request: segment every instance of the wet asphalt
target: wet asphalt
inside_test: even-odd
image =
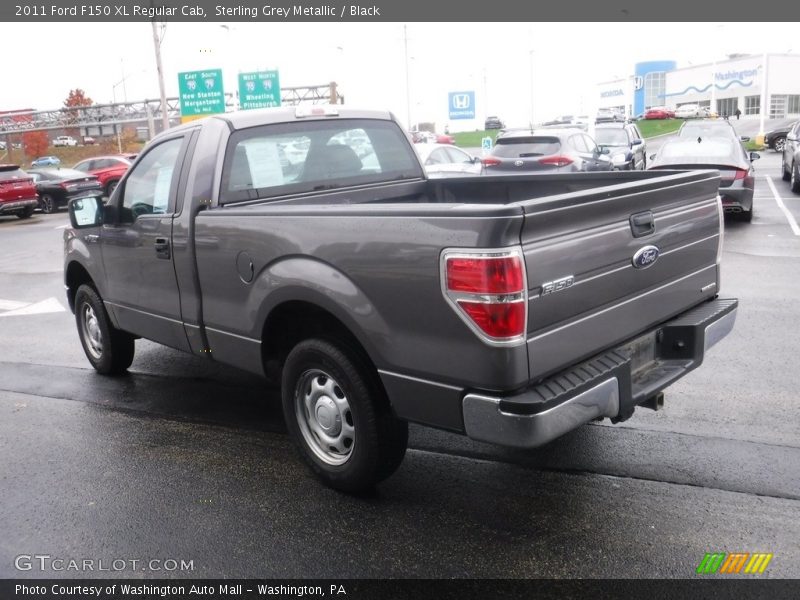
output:
[[[762,577],[800,577],[800,441],[796,384],[800,245],[763,176],[769,175],[787,209],[800,219],[800,196],[793,196],[778,174],[775,153],[765,153],[758,174],[754,223],[727,222],[721,293],[741,299],[735,331],[710,352],[705,365],[668,389],[664,411],[639,410],[627,423],[588,425],[535,452],[512,451],[412,425],[409,451],[400,471],[364,498],[324,489],[304,468],[285,433],[277,392],[255,377],[140,340],[131,373],[118,379],[95,375],[81,351],[71,313],[64,311],[5,316],[10,304],[30,306],[53,297],[66,308],[61,285],[61,236],[66,214],[40,215],[28,222],[0,219],[0,577],[366,577],[371,578],[692,577],[705,552],[770,552],[775,555]],[[122,571],[68,572],[14,567],[17,556],[36,554],[75,560],[125,560]],[[140,566],[150,560],[191,562],[186,570],[158,570]]]

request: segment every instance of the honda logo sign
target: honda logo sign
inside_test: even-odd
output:
[[[448,96],[449,112],[449,117],[451,120],[464,119],[475,119],[475,91],[459,91],[457,92],[450,92]]]

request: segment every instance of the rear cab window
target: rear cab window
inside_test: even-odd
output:
[[[372,119],[331,119],[303,121],[259,126],[236,131],[230,136],[223,165],[220,204],[224,204],[335,189],[350,186],[419,178],[425,175],[405,134],[394,122]]]

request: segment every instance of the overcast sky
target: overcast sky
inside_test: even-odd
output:
[[[440,132],[447,121],[447,92],[475,90],[479,124],[487,114],[499,115],[509,125],[528,123],[532,109],[535,121],[591,110],[596,83],[630,75],[636,61],[674,59],[680,67],[723,59],[727,53],[800,52],[795,23],[721,24],[679,23],[406,23],[408,53],[406,58],[403,23],[230,23],[226,24],[168,22],[162,48],[167,96],[177,96],[177,72],[209,68],[223,68],[226,91],[233,91],[237,72],[278,68],[282,87],[337,82],[349,105],[390,109],[406,124],[410,108],[412,121],[435,121]],[[80,87],[97,103],[159,97],[150,23],[1,23],[0,34],[5,50],[18,49],[18,60],[3,61],[4,84],[0,89],[0,110],[59,108],[70,89]],[[449,122],[451,130],[472,129],[478,122]],[[409,70],[409,101],[406,94],[406,63]]]

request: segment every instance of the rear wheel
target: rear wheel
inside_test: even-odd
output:
[[[292,438],[311,469],[324,483],[336,489],[355,493],[367,490],[393,473],[402,461],[406,451],[408,434],[407,424],[392,415],[388,400],[375,371],[360,354],[342,344],[324,339],[308,339],[295,346],[286,359],[282,376],[282,400],[285,420]]]
[[[75,298],[75,316],[79,335],[85,354],[95,370],[102,374],[118,374],[124,372],[131,364],[134,356],[135,346],[134,337],[128,333],[114,328],[106,311],[101,298],[91,286],[84,284],[78,288]]]
[[[40,206],[43,213],[49,214],[54,213],[57,209],[57,205],[54,198],[50,194],[46,194],[40,197]]]
[[[17,217],[21,219],[25,219],[29,218],[33,215],[35,208],[36,207],[30,206],[29,206],[24,209],[16,214]]]

